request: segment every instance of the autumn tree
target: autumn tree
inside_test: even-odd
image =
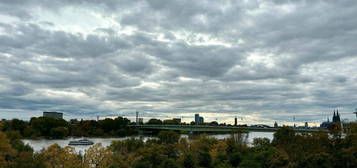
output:
[[[77,154],[74,148],[69,146],[62,148],[57,144],[54,144],[41,151],[40,155],[36,158],[38,159],[48,168],[76,168],[83,167],[81,156]]]
[[[180,134],[177,133],[173,131],[161,131],[158,135],[159,141],[164,144],[172,144],[177,143],[180,138]]]
[[[9,167],[15,163],[13,161],[16,155],[16,151],[12,148],[9,141],[4,133],[0,132],[0,167]]]
[[[118,152],[123,154],[127,154],[128,153],[133,152],[142,147],[144,147],[144,142],[142,138],[137,139],[133,138],[129,138],[129,139],[117,141],[112,141],[111,146],[110,144],[110,149],[114,152]]]
[[[103,147],[101,143],[97,143],[86,150],[85,157],[84,156],[85,163],[89,165],[89,167],[96,168],[105,168],[111,165],[113,157],[113,153],[111,152],[109,148]]]

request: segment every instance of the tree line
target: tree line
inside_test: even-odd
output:
[[[34,117],[29,120],[31,121],[18,120],[20,119],[4,120],[0,121],[0,131],[8,132],[12,132],[12,134],[17,134],[24,138],[34,138],[61,139],[69,136],[82,137],[80,136],[91,137],[108,137],[125,136],[137,134],[138,130],[127,126],[136,123],[131,123],[127,118],[119,117],[113,119],[109,118],[102,120],[73,120],[67,121],[63,119],[59,119],[47,117]],[[181,123],[175,120],[162,120],[153,118],[144,123],[139,124],[156,125],[188,125],[185,123]],[[214,121],[210,123],[202,123],[208,125],[213,125],[218,126],[218,123]],[[191,124],[192,125],[196,124],[193,121]]]
[[[69,122],[63,119],[58,119],[46,117],[33,117],[29,121],[25,121],[17,119],[7,120],[2,120],[0,124],[1,124],[0,131],[8,132],[12,132],[12,134],[19,134],[19,136],[26,138],[36,138],[40,137],[49,138],[60,139],[69,136],[103,137],[108,136],[123,136],[132,135],[136,133],[137,131],[128,127],[131,121],[126,118],[118,117],[114,119],[109,118],[102,120],[82,120],[78,121],[76,120],[72,120]]]
[[[272,141],[266,138],[255,138],[252,144],[247,144],[246,134],[237,133],[226,139],[216,139],[203,134],[194,140],[182,139],[178,133],[170,131],[161,131],[156,138],[145,140],[132,138],[120,141],[113,141],[110,146],[104,147],[100,144],[96,144],[90,147],[84,154],[80,154],[75,151],[73,147],[61,147],[55,144],[38,152],[33,152],[32,148],[22,143],[15,135],[10,132],[0,132],[0,167],[13,168],[123,168],[302,168],[353,168],[357,167],[357,123],[350,123],[345,129],[343,134],[337,131],[328,133],[324,132],[304,133],[296,133],[293,129],[286,127],[282,127],[274,133],[274,137]]]

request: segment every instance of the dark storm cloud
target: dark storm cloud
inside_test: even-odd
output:
[[[52,2],[43,0],[20,1],[16,0],[0,1],[0,109],[27,110],[32,111],[55,110],[69,112],[68,116],[91,115],[122,115],[131,116],[135,110],[140,110],[145,117],[168,117],[198,113],[206,114],[211,120],[219,113],[224,121],[236,115],[242,116],[248,122],[290,122],[293,115],[298,116],[299,121],[317,122],[325,119],[333,108],[339,108],[343,111],[350,111],[357,105],[355,93],[357,77],[355,65],[357,61],[356,54],[357,21],[354,17],[357,13],[357,4],[350,1],[281,1],[277,0],[261,1],[129,1],[68,0]],[[352,120],[352,114],[345,117]]]

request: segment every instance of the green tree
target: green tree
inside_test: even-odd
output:
[[[253,145],[256,146],[269,146],[270,144],[270,139],[266,138],[254,138],[253,141]]]
[[[151,165],[153,164],[148,161],[144,160],[140,160],[134,164],[133,167],[134,168],[152,168],[153,166]]]
[[[164,144],[172,144],[177,143],[180,138],[180,135],[177,133],[173,131],[161,131],[158,135],[159,141]]]
[[[185,153],[183,157],[183,163],[182,163],[184,168],[195,168],[196,166],[196,161],[192,153],[190,152],[186,153]]]
[[[30,123],[31,127],[37,131],[43,136],[50,136],[51,130],[52,128],[61,127],[67,127],[68,129],[68,124],[65,120],[61,119],[50,118],[46,117],[39,117],[37,118],[31,118]]]
[[[179,125],[179,123],[177,121],[173,120],[164,120],[163,123],[165,125]]]
[[[111,146],[110,144],[110,149],[114,152],[118,152],[124,154],[131,153],[129,152],[134,152],[140,148],[144,147],[144,143],[142,138],[138,139],[133,138],[129,138],[129,139],[117,141],[112,141]]]
[[[28,126],[24,129],[23,136],[26,137],[35,137],[39,136],[39,132],[34,129],[30,126]]]
[[[149,125],[162,125],[162,121],[158,119],[153,118],[151,119],[146,123]]]
[[[17,119],[13,119],[13,120],[6,121],[4,124],[3,129],[5,131],[19,131],[20,134],[24,134],[23,133],[28,124],[27,122]]]
[[[211,156],[208,151],[207,151],[201,150],[203,151],[199,151],[197,154],[198,164],[200,167],[207,167],[205,168],[211,167],[212,160]]]
[[[178,168],[177,163],[176,164],[175,160],[171,159],[165,159],[162,163],[160,167],[163,168]]]
[[[68,136],[69,132],[68,128],[64,127],[55,127],[57,128],[52,128],[50,132],[50,136],[54,138],[60,139]]]
[[[239,168],[261,168],[260,164],[257,162],[255,161],[257,160],[250,159],[247,159],[243,160],[239,166]]]
[[[152,144],[154,145],[147,146],[143,148],[140,148],[137,152],[137,154],[141,157],[141,161],[145,161],[149,162],[152,166],[153,167],[159,167],[164,159],[168,157],[163,154],[164,152],[164,146],[156,144]]]
[[[229,162],[233,167],[237,167],[241,162],[242,161],[242,157],[240,153],[238,152],[234,152],[236,153],[231,154],[227,157],[229,157]]]
[[[345,131],[347,135],[357,134],[357,122],[352,122],[348,124],[347,124],[345,128]]]
[[[286,145],[294,142],[295,140],[295,131],[291,128],[285,126],[279,129],[274,133],[274,137],[272,143],[275,145]]]
[[[332,168],[332,166],[331,159],[332,159],[330,155],[326,153],[318,153],[316,154],[310,154],[305,157],[304,160],[299,161],[298,164],[299,164],[298,167],[313,168],[317,167],[322,168]]]

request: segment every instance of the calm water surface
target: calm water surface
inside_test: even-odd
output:
[[[69,142],[69,141],[82,139],[80,138],[67,138],[69,139],[55,140],[48,140],[44,139],[38,140],[33,140],[25,139],[22,141],[26,144],[28,144],[37,152],[44,148],[46,148],[51,145],[56,143],[62,147],[67,146]],[[267,138],[271,140],[273,139],[273,132],[250,132],[247,136],[247,142],[249,143],[253,142],[254,137],[255,138]],[[124,140],[129,138],[131,137],[124,137],[120,138],[86,138],[96,143],[100,143],[104,146],[106,147],[110,145],[112,141],[117,140]],[[210,137],[214,137],[218,139],[223,139],[228,138],[232,135],[230,134],[217,134],[213,135],[209,135]],[[79,152],[83,153],[91,146],[73,146],[77,152]],[[141,136],[145,142],[148,138],[154,138],[156,137],[145,136]],[[190,136],[186,134],[182,134],[180,138],[190,138]],[[140,136],[132,136],[135,138],[140,138]]]

